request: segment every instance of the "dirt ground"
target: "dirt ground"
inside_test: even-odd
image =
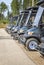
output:
[[[37,65],[44,65],[44,57],[37,51],[30,51],[25,47],[23,46],[25,45],[20,44],[19,45],[17,40],[16,42],[21,48],[29,58],[30,59]]]
[[[29,50],[25,48],[24,45],[18,43],[18,41],[12,39],[12,38],[9,33],[8,35],[7,33],[4,29],[0,29],[0,65],[44,65],[44,57],[42,57],[40,53],[36,51],[27,51]],[[2,37],[2,38],[1,39],[1,37]]]
[[[33,62],[33,60],[30,59],[27,54],[23,50],[25,49],[22,49],[23,47],[22,45],[20,46],[20,45],[18,45],[18,43],[15,40],[13,40],[9,34],[7,34],[7,32],[4,29],[0,29],[0,65],[36,65],[36,63],[35,62]],[[22,47],[21,46],[22,46]]]

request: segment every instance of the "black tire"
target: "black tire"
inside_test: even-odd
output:
[[[20,43],[21,42],[19,36],[18,39],[18,43]]]
[[[26,43],[26,47],[31,51],[35,51],[36,49],[33,48],[32,50],[29,46],[29,43],[31,45],[30,41],[31,43],[32,41],[36,42],[36,46],[35,44],[36,48],[38,44],[39,45],[40,42],[36,39],[35,38],[32,38],[28,39]],[[33,44],[33,43],[32,42],[32,44]]]
[[[13,37],[14,40],[18,40],[18,38],[14,36]]]
[[[40,53],[43,57],[44,55],[44,54]]]
[[[24,41],[23,43],[21,36],[22,36],[21,34],[19,38],[18,36],[18,42],[21,44],[25,45]]]
[[[9,35],[11,33],[9,29],[8,32]]]

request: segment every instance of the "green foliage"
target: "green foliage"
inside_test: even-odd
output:
[[[0,20],[4,18],[3,14],[0,13]]]
[[[23,9],[26,9],[29,5],[29,0],[24,0],[23,7]]]
[[[16,21],[14,21],[13,24],[16,24]]]
[[[22,0],[12,0],[11,6],[13,15],[19,14],[19,10],[26,9],[28,7],[32,6],[32,0],[23,0],[23,4],[22,5]],[[34,0],[34,5],[35,5],[38,0]]]
[[[39,1],[38,0],[34,0],[34,5],[37,5],[35,4]]]
[[[13,10],[13,15],[18,14],[19,14],[19,6],[20,8],[18,0],[13,0],[11,4],[12,12]]]
[[[3,2],[1,2],[0,5],[0,20],[4,18],[4,15],[1,13],[4,13],[7,8],[7,5]]]
[[[3,2],[0,4],[1,6],[1,11],[3,12],[7,9],[7,5]]]
[[[29,0],[29,5],[32,6],[32,0]]]
[[[4,24],[8,24],[9,22],[10,21],[6,19],[2,19],[1,21],[0,19],[0,24],[3,23]]]

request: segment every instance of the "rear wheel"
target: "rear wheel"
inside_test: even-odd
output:
[[[34,38],[31,38],[27,40],[26,45],[27,48],[32,51],[36,50],[37,45],[38,47],[39,41],[38,40]]]

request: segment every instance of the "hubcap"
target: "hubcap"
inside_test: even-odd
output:
[[[29,47],[31,50],[35,50],[37,45],[37,42],[33,41],[30,41],[29,46]]]

